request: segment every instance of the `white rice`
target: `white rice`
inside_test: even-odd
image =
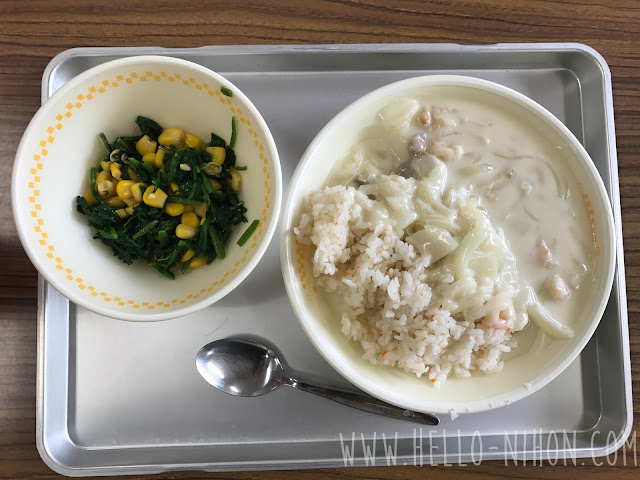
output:
[[[476,312],[479,307],[500,301],[494,285],[481,285],[471,276],[463,281],[435,286],[427,280],[430,258],[417,253],[413,246],[402,239],[403,234],[384,222],[368,220],[366,195],[351,187],[335,186],[312,193],[306,200],[304,213],[293,231],[300,242],[313,247],[313,272],[319,286],[343,299],[341,325],[342,333],[362,346],[364,358],[377,365],[393,366],[429,379],[437,387],[450,376],[467,377],[474,371],[492,373],[502,370],[502,353],[510,351],[513,345],[509,328],[491,328],[490,323],[482,318],[472,319],[460,309],[454,314],[442,306],[450,305],[453,297],[458,296],[458,303],[468,302]]]

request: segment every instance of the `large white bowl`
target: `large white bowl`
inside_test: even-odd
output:
[[[380,399],[405,408],[424,412],[445,413],[453,409],[458,413],[471,413],[503,406],[523,398],[541,388],[560,374],[579,354],[593,334],[600,320],[607,302],[613,281],[615,250],[613,218],[604,185],[587,152],[569,130],[548,111],[524,95],[492,82],[462,76],[431,76],[409,79],[385,86],[361,98],[346,108],[327,124],[310,145],[293,175],[283,213],[281,248],[282,269],[288,294],[299,321],[311,341],[328,362],[350,382]],[[566,160],[590,201],[600,254],[593,276],[597,284],[595,294],[583,308],[581,317],[574,322],[575,336],[568,340],[555,340],[541,353],[522,355],[507,361],[502,373],[461,378],[450,377],[438,390],[425,380],[391,367],[375,366],[362,357],[362,348],[358,343],[350,341],[340,333],[340,320],[335,317],[315,288],[309,262],[305,260],[304,249],[296,242],[292,229],[300,217],[304,197],[324,184],[335,163],[341,160],[355,142],[362,128],[370,123],[381,107],[396,98],[417,96],[427,93],[431,86],[456,86],[485,91],[484,100],[493,98],[501,102],[508,100],[510,107],[556,144],[568,146]]]
[[[281,199],[281,171],[276,146],[265,122],[255,107],[241,91],[221,76],[197,64],[169,57],[145,56],[112,61],[93,68],[71,80],[45,102],[29,124],[20,143],[15,159],[12,183],[13,212],[22,244],[35,267],[54,287],[74,302],[103,315],[128,320],[159,320],[185,315],[215,302],[239,285],[256,265],[265,251],[276,227]],[[245,203],[249,222],[259,218],[260,227],[242,248],[235,243],[248,225],[238,225],[228,242],[226,258],[170,281],[140,261],[128,266],[115,257],[107,246],[92,238],[94,232],[87,226],[87,218],[75,210],[75,197],[86,190],[89,168],[95,165],[106,153],[97,134],[104,132],[111,141],[120,135],[137,135],[138,129],[134,122],[138,115],[150,117],[165,127],[179,127],[208,141],[211,131],[228,140],[231,134],[231,118],[236,116],[238,133],[235,148],[239,165],[249,166],[243,174],[243,187],[240,197]],[[233,90],[232,98],[220,94],[221,85]]]

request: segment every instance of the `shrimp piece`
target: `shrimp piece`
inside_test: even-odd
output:
[[[419,112],[418,116],[418,120],[420,124],[424,127],[426,127],[430,126],[432,119],[430,110],[427,108],[425,108]]]
[[[561,276],[557,274],[553,274],[546,280],[543,286],[543,290],[547,297],[554,301],[558,302],[566,300],[571,296],[571,292],[569,288]]]
[[[536,247],[537,261],[539,266],[544,268],[548,268],[555,265],[553,259],[552,254],[549,248],[544,240],[540,240],[536,243]]]
[[[445,162],[448,162],[458,160],[462,157],[463,151],[462,146],[456,145],[450,147],[442,141],[431,141],[428,148],[428,152],[433,155]]]

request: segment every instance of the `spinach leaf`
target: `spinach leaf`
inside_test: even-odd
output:
[[[148,118],[141,116],[137,116],[136,123],[140,129],[142,136],[147,135],[152,140],[157,142],[160,134],[162,133],[163,129],[157,122]]]

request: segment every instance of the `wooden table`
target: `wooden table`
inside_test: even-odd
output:
[[[13,158],[23,131],[40,104],[40,84],[43,70],[52,57],[68,48],[80,46],[142,46],[193,47],[218,44],[416,42],[451,42],[469,44],[505,42],[583,42],[597,49],[607,60],[612,70],[623,214],[632,362],[640,361],[640,285],[634,282],[640,275],[640,3],[633,0],[478,0],[384,1],[366,0],[241,2],[212,2],[207,6],[195,1],[116,1],[108,2],[67,0],[37,1],[3,0],[0,4],[0,172],[0,267],[5,273],[0,279],[0,479],[59,478],[42,463],[35,448],[36,274],[19,243],[10,208],[10,176]],[[163,477],[176,479],[219,478],[231,479],[284,478],[457,478],[464,474],[477,479],[496,477],[543,478],[608,477],[640,478],[640,469],[634,469],[633,455],[627,455],[626,467],[620,455],[613,467],[606,460],[599,468],[590,461],[575,468],[547,465],[524,468],[497,462],[484,462],[480,466],[363,468],[288,472],[214,474],[192,473],[169,474]],[[636,366],[633,377],[635,393],[640,376]]]

